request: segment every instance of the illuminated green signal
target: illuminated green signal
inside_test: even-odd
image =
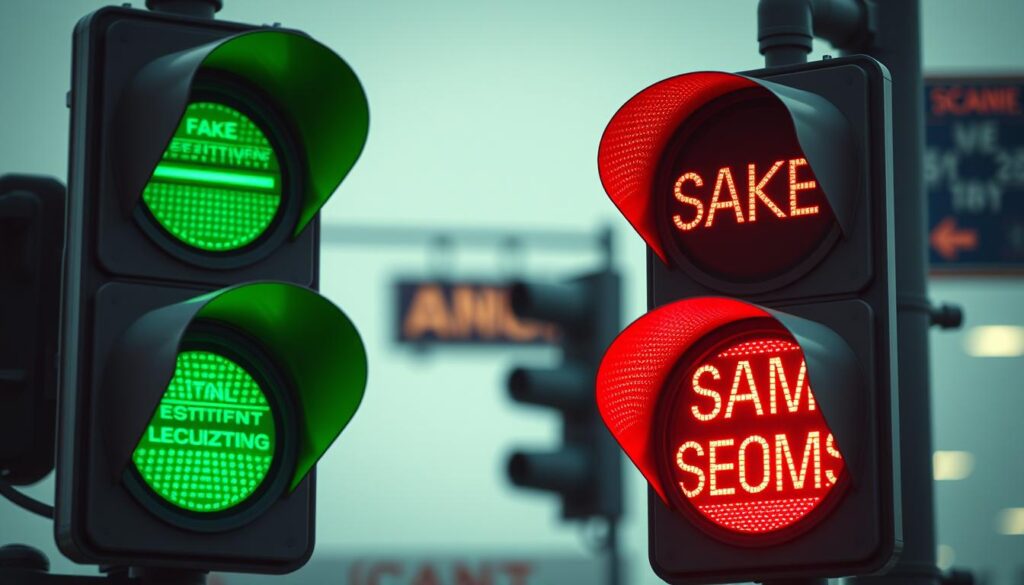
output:
[[[226,510],[246,501],[265,480],[274,458],[277,429],[264,391],[248,372],[236,363],[218,354],[205,351],[189,351],[178,354],[174,376],[133,454],[133,461],[143,480],[157,495],[175,506],[194,512],[208,513]]]
[[[254,188],[273,189],[275,184],[274,177],[244,174],[232,172],[212,171],[189,167],[176,166],[168,164],[161,164],[154,170],[153,177],[159,179],[190,181],[201,183],[216,184]]]
[[[267,136],[254,121],[234,108],[215,102],[194,102],[189,105],[176,131],[143,192],[142,200],[161,227],[181,242],[204,251],[221,252],[236,250],[254,242],[267,230],[278,213],[282,199],[281,171],[277,155]]]

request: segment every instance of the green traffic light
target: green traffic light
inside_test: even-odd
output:
[[[263,129],[249,117],[238,110],[220,103],[202,101],[189,104],[171,140],[143,192],[142,199],[155,221],[167,232],[182,243],[206,252],[227,252],[246,247],[264,234],[278,214],[282,201],[281,171],[278,155]]]
[[[258,490],[266,478],[274,460],[277,431],[273,413],[264,390],[248,371],[237,363],[219,354],[206,351],[185,351],[178,355],[174,375],[146,430],[135,449],[132,459],[144,483],[158,496],[170,504],[191,512],[206,513],[221,512],[243,503]]]

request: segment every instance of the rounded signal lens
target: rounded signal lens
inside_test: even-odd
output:
[[[266,392],[248,371],[238,363],[222,355],[208,351],[186,351],[178,354],[174,376],[131,458],[144,484],[163,501],[186,511],[205,514],[225,511],[245,502],[264,484],[274,460],[278,431]]]
[[[265,130],[251,118],[237,109],[218,102],[200,101],[189,104],[178,127],[143,192],[142,201],[155,222],[178,242],[206,253],[225,253],[245,248],[263,236],[273,223],[282,207],[282,173],[277,153]]]
[[[666,451],[661,462],[668,475],[669,495],[679,509],[698,519],[698,524],[727,539],[755,539],[752,543],[786,537],[811,526],[831,496],[840,492],[845,481],[844,462],[837,443],[819,409],[810,386],[805,359],[800,348],[785,331],[768,329],[738,333],[711,347],[700,360],[682,366],[672,378],[668,389],[671,407],[666,418]]]
[[[660,169],[656,195],[659,208],[659,229],[671,258],[698,279],[721,290],[740,290],[734,286],[754,286],[769,290],[800,276],[820,260],[839,236],[839,228],[829,203],[801,149],[786,107],[761,88],[733,93],[708,104],[686,121],[668,147]]]

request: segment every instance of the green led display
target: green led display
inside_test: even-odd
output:
[[[264,391],[248,372],[236,363],[218,354],[205,351],[186,351],[178,355],[174,375],[133,455],[133,461],[144,482],[157,495],[171,504],[192,512],[209,513],[222,511],[241,504],[256,491],[266,478],[274,458],[276,426]]]
[[[260,237],[271,224],[281,205],[281,173],[277,155],[265,134],[250,118],[233,108],[215,102],[194,102],[189,105],[161,160],[143,191],[142,200],[158,223],[173,236],[187,245],[209,252],[225,252],[245,247]]]

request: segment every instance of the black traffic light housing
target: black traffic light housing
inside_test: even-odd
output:
[[[563,362],[555,369],[516,368],[509,374],[508,387],[511,397],[518,402],[554,408],[560,412],[563,422],[563,443],[560,450],[553,452],[518,451],[512,454],[508,463],[509,478],[518,486],[555,492],[561,496],[563,519],[582,519],[591,517],[618,518],[622,510],[621,453],[601,421],[591,395],[597,369],[605,348],[618,332],[620,325],[620,277],[612,270],[603,270],[562,283],[517,282],[512,285],[510,295],[513,311],[519,316],[554,323],[559,327]]]
[[[648,260],[648,317],[663,312],[671,318],[650,334],[671,338],[670,319],[680,319],[674,331],[691,326],[686,312],[732,297],[755,303],[744,305],[778,324],[801,346],[822,412],[843,451],[852,481],[825,516],[807,529],[781,537],[730,539],[716,536],[673,508],[652,488],[649,497],[650,562],[656,573],[670,583],[708,583],[851,575],[880,571],[894,562],[901,545],[897,436],[895,281],[893,247],[890,82],[886,69],[870,57],[852,56],[801,65],[730,74],[712,72],[689,74],[653,85],[626,104],[606,130],[599,157],[603,183],[611,198],[651,247]],[[751,122],[746,134],[733,133],[753,149],[759,143],[801,150],[804,158],[789,164],[812,168],[836,223],[776,272],[764,270],[796,245],[781,236],[741,250],[739,227],[717,242],[703,259],[671,232],[713,225],[707,213],[721,194],[747,191],[745,167],[738,172],[737,190],[723,172],[702,179],[705,190],[716,189],[710,205],[691,203],[692,186],[701,186],[700,176],[675,183],[675,199],[705,214],[689,216],[671,197],[678,153],[690,139],[712,145],[707,158],[729,151],[706,127],[725,127],[746,115]],[[718,160],[718,166],[751,162],[750,208],[737,202],[735,225],[729,204],[724,204],[730,226],[743,224],[753,230],[755,205],[762,226],[771,212],[763,199],[754,202],[755,181],[767,171],[752,160]],[[793,218],[800,209],[793,194],[804,188],[790,169],[790,209],[775,209],[782,222]],[[615,380],[629,359],[614,357],[610,349],[606,384]],[[659,143],[640,129],[657,127],[670,137]],[[716,97],[681,113],[704,92]],[[631,342],[616,340],[618,353],[629,352]],[[681,348],[669,360],[692,360]],[[609,397],[598,380],[599,402]],[[691,305],[674,306],[680,299],[694,299]],[[774,124],[777,134],[758,133]],[[642,343],[654,348],[657,340],[645,338]],[[645,460],[630,454],[643,470]],[[629,450],[620,428],[619,441]]]
[[[59,321],[60,261],[63,245],[65,190],[63,184],[50,177],[11,174],[0,177],[0,321],[0,480],[17,485],[31,484],[41,479],[53,469],[57,394],[57,342]]]
[[[333,52],[300,32],[110,6],[82,18],[74,33],[67,253],[65,258],[57,492],[55,527],[60,550],[76,561],[104,565],[280,573],[297,569],[310,557],[314,540],[314,464],[352,417],[361,400],[366,378],[366,356],[358,334],[345,314],[314,292],[319,283],[319,210],[357,160],[366,137],[369,120],[365,95],[351,68]],[[169,484],[189,461],[180,452],[166,479],[142,477],[135,447],[173,436],[148,434],[158,417],[176,417],[162,403],[182,364],[175,360],[189,351],[210,351],[227,358],[257,382],[271,411],[277,433],[268,479],[241,504],[213,514],[175,504],[168,497],[186,498],[189,485]],[[199,185],[241,185],[243,180],[276,187],[280,202],[261,234],[240,245],[223,249],[197,243],[195,234],[247,215],[236,206],[202,223],[193,218],[212,209],[203,202],[216,196],[212,186],[191,201]],[[195,103],[212,103],[253,124],[267,142],[244,151],[225,142],[178,140],[181,130],[206,125],[206,137],[238,139],[246,124],[189,117]],[[184,184],[182,207],[161,209],[146,196],[162,182],[165,189]],[[253,177],[244,167],[258,168],[260,147],[279,159],[279,175]],[[181,170],[192,159],[205,157],[221,164]],[[201,470],[172,481],[199,481]],[[230,402],[231,389],[217,395]],[[161,497],[153,489],[165,481]]]

